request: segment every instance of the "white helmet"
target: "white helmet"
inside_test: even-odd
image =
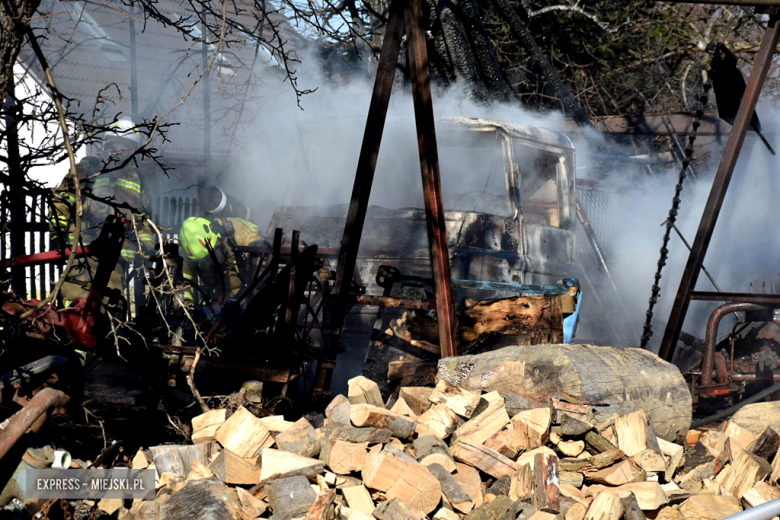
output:
[[[119,119],[108,126],[109,130],[105,131],[103,135],[103,143],[104,149],[108,144],[126,141],[127,143],[126,148],[134,148],[142,145],[142,135],[137,129],[135,124],[130,118],[124,117],[120,117]]]

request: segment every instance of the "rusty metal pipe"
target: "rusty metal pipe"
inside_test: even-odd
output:
[[[45,419],[45,414],[50,408],[64,406],[69,401],[69,397],[61,391],[50,388],[44,388],[34,396],[24,408],[12,416],[9,420],[7,425],[0,433],[0,459],[2,459],[28,429],[37,424],[38,428],[42,423],[41,418]]]
[[[733,302],[724,304],[715,309],[708,320],[705,339],[705,348],[701,373],[700,386],[706,387],[712,384],[712,374],[714,365],[714,361],[718,330],[721,320],[727,315],[733,312],[763,310],[772,307],[753,303]]]

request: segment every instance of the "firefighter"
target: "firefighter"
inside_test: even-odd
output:
[[[215,218],[191,217],[184,221],[179,232],[179,240],[183,261],[183,277],[188,282],[183,294],[183,304],[189,306],[200,304],[204,295],[220,306],[227,300],[236,297],[255,270],[248,255],[235,251],[236,247],[252,245],[263,238],[258,226],[247,220],[239,218]]]
[[[103,199],[112,203],[125,204],[142,212],[147,205],[145,191],[139,175],[132,167],[127,167],[90,178],[102,169],[104,162],[96,157],[86,157],[79,162],[76,169],[82,191],[90,190],[93,197],[82,196],[83,206],[81,240],[82,244],[88,244],[97,237],[107,216],[118,211],[124,213],[125,218],[134,218],[138,232],[136,236],[132,226],[122,246],[120,259],[110,278],[109,288],[124,291],[126,284],[125,272],[129,266],[141,264],[138,249],[139,243],[145,252],[153,253],[155,243],[154,236],[148,223],[140,214],[131,215],[129,210],[117,210],[111,205],[94,199]],[[49,225],[54,237],[60,242],[59,246],[72,247],[80,245],[72,243],[74,239],[76,202],[71,178],[68,176],[56,190],[49,220]],[[109,126],[103,137],[101,153],[108,155],[120,163],[136,148],[142,144],[141,135],[130,118],[121,118]],[[61,291],[64,303],[68,306],[78,298],[86,298],[89,291],[90,282],[98,267],[93,258],[76,263],[68,275]]]

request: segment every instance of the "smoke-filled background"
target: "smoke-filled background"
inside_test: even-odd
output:
[[[284,85],[263,95],[265,102],[255,110],[254,126],[243,133],[242,142],[218,183],[253,207],[254,221],[266,228],[275,208],[281,205],[329,205],[349,203],[372,85],[362,81],[336,86],[321,78],[314,69],[300,72],[301,84],[318,91],[303,97],[300,109],[291,90]],[[655,168],[652,176],[644,165],[626,162],[604,162],[603,154],[626,156],[644,154],[648,151],[617,146],[595,132],[584,135],[571,135],[577,151],[577,178],[598,180],[601,239],[620,296],[616,299],[606,285],[594,290],[605,291],[612,307],[605,313],[593,311],[593,295],[585,293],[582,320],[577,340],[638,347],[663,235],[679,170],[672,164]],[[780,214],[776,201],[780,192],[777,158],[771,156],[754,135],[749,133],[704,264],[724,291],[748,291],[751,281],[758,292],[765,281],[767,291],[777,290],[780,273],[777,225]],[[411,97],[407,88],[395,86],[369,204],[388,208],[423,207],[416,138]],[[445,207],[452,207],[453,194],[466,192],[474,185],[488,192],[504,190],[503,166],[487,154],[476,159],[440,139],[439,148]],[[501,104],[486,105],[472,101],[457,87],[434,91],[434,110],[437,117],[458,116],[491,118],[565,131],[561,114],[540,114]],[[698,179],[687,179],[677,226],[691,244],[693,240],[721,153],[722,146],[699,158],[696,164]],[[655,308],[654,336],[650,346],[656,351],[689,252],[674,232],[670,241],[669,260],[663,272],[661,299]],[[703,338],[707,316],[718,303],[692,303],[684,331]],[[777,125],[772,106],[758,106],[769,139],[773,142]],[[703,273],[696,289],[715,290]],[[583,269],[598,270],[598,266],[585,263]],[[481,211],[501,213],[500,209],[477,208]],[[302,238],[316,241],[302,229]],[[388,242],[404,237],[386,237]],[[572,273],[558,273],[562,279]]]

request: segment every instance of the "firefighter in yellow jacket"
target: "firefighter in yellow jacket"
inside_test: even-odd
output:
[[[254,271],[250,258],[246,254],[235,251],[235,247],[248,246],[263,238],[258,226],[244,219],[236,218],[214,218],[192,217],[184,221],[178,234],[183,258],[183,277],[188,282],[183,295],[183,303],[188,306],[200,303],[206,295],[211,301],[221,305],[227,300],[237,296]]]
[[[82,190],[91,190],[92,197],[82,196],[83,210],[81,240],[83,244],[88,244],[97,237],[107,216],[118,211],[114,207],[94,199],[103,199],[118,204],[125,204],[142,212],[147,207],[146,196],[139,174],[130,167],[102,174],[94,178],[89,178],[101,170],[103,163],[95,157],[87,157],[77,164],[77,174]],[[111,276],[109,287],[123,291],[126,286],[125,273],[128,267],[139,263],[139,243],[144,251],[153,252],[155,243],[154,236],[150,227],[141,214],[132,216],[128,210],[118,210],[127,218],[134,218],[137,230],[137,236],[132,228],[122,247],[120,260]],[[56,190],[49,221],[50,229],[61,246],[73,247],[76,203],[72,182],[69,175]],[[141,136],[130,119],[121,118],[110,126],[108,131],[104,134],[102,152],[108,154],[121,161],[124,155],[141,145]],[[90,282],[98,266],[93,258],[77,263],[68,275],[61,292],[66,305],[76,298],[84,298],[88,294]]]

